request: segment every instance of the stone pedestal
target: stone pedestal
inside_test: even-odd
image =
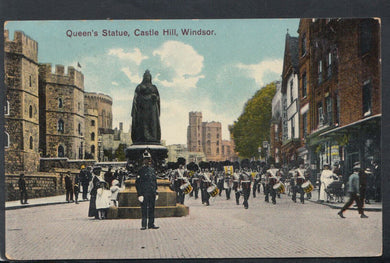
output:
[[[141,210],[137,195],[135,184],[135,179],[132,179],[125,181],[126,188],[118,194],[118,207],[110,207],[107,217],[110,219],[118,219],[127,218],[136,219],[141,218]],[[176,203],[176,193],[169,188],[170,183],[169,180],[161,179],[157,179],[159,198],[156,202],[155,209],[155,218],[168,217],[178,217],[185,216],[189,215],[189,207],[182,205]]]
[[[152,157],[152,158],[156,164],[160,162],[168,157],[168,149],[164,146],[157,144],[133,144],[125,150],[125,153],[128,160],[128,162],[132,162],[142,160],[142,155],[146,149],[147,150],[148,150]]]

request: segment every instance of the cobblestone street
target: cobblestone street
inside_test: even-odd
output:
[[[88,202],[33,207],[6,211],[6,254],[9,259],[27,260],[42,259],[132,259],[165,258],[246,258],[269,257],[350,257],[379,256],[382,252],[382,212],[367,211],[368,219],[361,219],[356,210],[349,210],[345,212],[346,219],[342,219],[337,216],[337,210],[314,202],[293,203],[286,194],[274,205],[264,202],[264,197],[261,193],[257,198],[250,197],[248,211],[241,205],[236,205],[234,200],[225,200],[225,196],[215,198],[208,207],[201,204],[200,199],[196,200],[186,197],[186,203],[190,208],[190,215],[182,218],[157,218],[156,223],[161,229],[140,231],[141,223],[139,219],[105,220],[95,220],[87,217]]]

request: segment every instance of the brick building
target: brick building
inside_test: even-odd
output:
[[[34,172],[38,170],[39,160],[39,108],[38,75],[38,43],[27,36],[23,32],[17,31],[14,34],[14,39],[10,41],[8,30],[5,30],[5,59],[4,63],[5,69],[6,99],[5,104],[5,133],[4,137],[5,141],[5,171],[8,173],[16,173],[17,171]]]
[[[360,161],[363,167],[368,166],[371,160],[380,158],[381,97],[380,74],[380,30],[378,21],[374,19],[315,19],[311,20],[301,20],[302,29],[309,30],[310,39],[309,54],[310,74],[307,98],[309,115],[307,126],[310,134],[306,139],[311,161],[312,167],[319,170],[325,162],[332,164],[338,161],[344,162],[344,170],[349,174],[355,161]]]
[[[197,152],[203,152],[202,143],[203,139],[202,134],[202,113],[200,112],[189,112],[189,125],[187,129],[187,145],[188,151]]]
[[[222,141],[222,130],[220,122],[202,122],[202,112],[189,112],[189,125],[187,128],[187,147],[188,151],[193,153],[198,152],[202,152],[205,154],[207,161],[221,161],[233,159],[235,158],[234,148],[234,144],[228,140]]]
[[[52,64],[39,64],[39,92],[40,124],[40,147],[44,156],[51,157],[67,157],[71,159],[83,159],[84,154],[84,136],[85,128],[84,105],[84,78],[83,74],[72,67],[67,67],[67,74],[63,65],[56,65],[54,74],[52,71]]]

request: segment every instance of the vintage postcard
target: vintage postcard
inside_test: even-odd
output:
[[[294,19],[239,19],[6,21],[4,28],[4,119],[6,208],[5,215],[5,253],[9,260],[166,259],[202,259],[352,257],[380,257],[382,252],[381,133],[382,106],[381,67],[381,21],[375,18],[298,18]]]

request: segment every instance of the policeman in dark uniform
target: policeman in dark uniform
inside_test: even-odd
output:
[[[141,204],[142,216],[142,225],[141,230],[145,230],[147,226],[150,229],[158,229],[159,227],[154,225],[154,214],[155,202],[158,198],[156,173],[154,169],[151,165],[152,161],[150,153],[146,149],[143,155],[143,166],[139,171],[135,182],[138,198]]]

